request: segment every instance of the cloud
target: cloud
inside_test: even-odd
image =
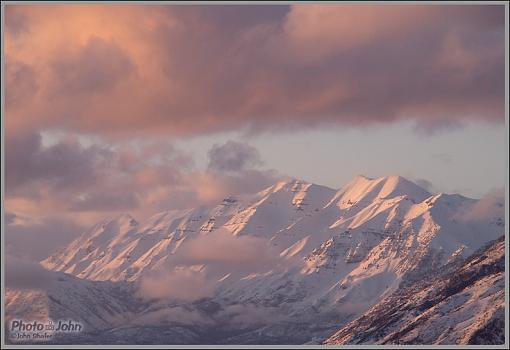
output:
[[[425,179],[421,179],[415,179],[414,182],[421,187],[427,191],[431,193],[434,192],[434,188],[433,184],[429,181]]]
[[[142,278],[139,291],[140,295],[145,298],[162,299],[174,299],[190,301],[212,296],[214,289],[214,282],[205,278],[202,273],[188,269],[176,269],[164,273],[160,272],[149,275]]]
[[[504,189],[496,189],[489,192],[481,198],[459,212],[455,217],[455,218],[459,220],[472,222],[490,220],[497,218],[504,218],[505,208],[505,200]]]
[[[241,276],[252,273],[260,273],[275,270],[285,269],[293,266],[294,261],[282,258],[271,247],[267,239],[248,236],[236,236],[224,229],[218,229],[206,235],[201,235],[184,242],[174,256],[167,260],[164,266],[157,270],[142,277],[139,289],[140,295],[145,298],[166,299],[173,299],[190,301],[213,296],[219,279],[228,274],[235,276]]]
[[[214,146],[210,151],[208,169],[197,169],[190,154],[177,148],[170,137],[182,137],[233,130],[257,132],[340,125],[361,126],[413,119],[426,132],[463,125],[466,121],[475,120],[502,123],[504,102],[504,6],[378,6],[329,5],[255,6],[203,6],[7,5],[5,14],[6,152],[6,208],[13,213],[39,219],[51,217],[58,212],[62,220],[74,221],[78,227],[121,211],[130,211],[140,218],[160,210],[179,209],[214,203],[230,194],[255,192],[273,183],[280,175],[273,170],[262,169],[259,153],[246,143],[232,141]],[[42,134],[57,131],[65,134],[50,145],[43,142]],[[100,140],[90,147],[79,140],[84,136]]]
[[[275,171],[252,169],[253,164],[258,164],[258,151],[249,145],[228,142],[221,146],[215,144],[209,153],[218,166],[206,170],[198,169],[190,155],[167,141],[105,142],[99,141],[90,146],[83,145],[78,136],[68,133],[61,137],[53,135],[52,143],[44,142],[40,133],[7,134],[6,143],[6,209],[20,218],[28,217],[23,224],[7,225],[8,239],[14,250],[19,250],[39,259],[47,256],[54,249],[96,222],[110,216],[129,211],[142,220],[156,212],[174,209],[182,209],[217,203],[229,195],[252,193],[262,190],[275,182],[279,176]],[[43,243],[24,246],[23,240]]]
[[[41,265],[36,262],[21,258],[10,254],[5,254],[5,284],[6,288],[21,289],[46,289],[52,286],[54,282],[54,273],[44,269]]]
[[[103,210],[107,211],[116,210],[130,210],[139,206],[139,201],[137,195],[134,193],[123,190],[118,191],[117,193],[112,190],[108,192],[92,191],[87,193],[79,197],[71,202],[71,210],[80,211],[98,211]]]
[[[11,35],[16,36],[21,34],[27,31],[28,20],[26,16],[19,8],[12,6],[8,6],[10,7],[5,7],[5,13],[9,15],[5,15],[5,29],[9,31]]]
[[[106,93],[113,88],[120,80],[125,78],[131,74],[134,68],[127,54],[113,42],[108,42],[101,38],[92,36],[87,41],[85,45],[79,49],[77,53],[69,56],[60,56],[56,58],[52,65],[52,74],[55,85],[53,89],[54,98],[60,98],[63,96],[70,98],[79,98],[83,96],[101,94]]]
[[[360,126],[413,119],[426,132],[474,120],[502,123],[504,119],[504,6],[493,5],[445,6],[297,4],[290,6],[122,6],[99,5],[69,6],[7,6],[5,47],[7,80],[6,128],[12,132],[41,128],[54,128],[126,137],[134,134],[186,136],[241,129],[253,132],[334,125]]]
[[[208,170],[197,169],[191,156],[169,142],[157,141],[120,142],[109,144],[100,141],[90,146],[84,146],[74,134],[66,134],[64,138],[57,138],[51,145],[43,144],[40,133],[8,135],[6,139],[6,197],[10,211],[28,214],[32,211],[49,214],[57,210],[64,212],[110,212],[142,210],[146,213],[153,213],[160,210],[181,209],[214,203],[231,194],[251,193],[259,191],[272,184],[279,177],[274,171],[251,169],[259,161],[258,150],[248,145],[229,142],[222,146],[216,145],[210,150],[211,164]]]
[[[257,149],[245,143],[232,141],[231,140],[221,145],[217,144],[214,144],[208,153],[209,161],[208,169],[215,171],[237,172],[249,169],[262,164],[259,153]]]
[[[235,304],[224,307],[226,308],[222,312],[222,316],[227,316],[228,322],[236,326],[244,325],[269,324],[276,323],[286,319],[286,318],[282,313],[280,308],[274,307],[265,307],[253,304]]]
[[[184,181],[186,185],[197,190],[195,194],[199,202],[203,204],[210,204],[222,199],[226,196],[234,194],[244,194],[257,192],[275,183],[281,176],[274,170],[247,170],[234,173],[224,173],[216,171],[198,172],[190,173]]]
[[[47,257],[59,248],[70,242],[85,230],[86,226],[80,225],[74,221],[69,219],[49,216],[37,221],[31,220],[27,218],[20,217],[13,213],[6,213],[5,240],[5,249],[8,254],[16,254],[35,261],[39,261]]]
[[[282,267],[278,265],[286,264],[285,260],[281,258],[277,252],[273,250],[266,239],[248,236],[235,236],[230,232],[225,229],[218,229],[206,235],[199,236],[184,243],[180,248],[180,252],[170,263],[176,264],[197,265],[207,265],[211,271],[217,275],[223,275],[227,273],[246,273],[261,272]]]
[[[15,191],[23,189],[35,182],[43,183],[61,190],[71,187],[78,188],[95,184],[100,176],[100,169],[107,169],[112,156],[110,151],[99,146],[83,147],[75,140],[69,137],[68,139],[48,147],[43,146],[41,136],[38,132],[26,135],[7,135],[6,140],[6,185],[7,191]]]
[[[453,157],[449,154],[445,153],[436,153],[431,155],[431,158],[436,161],[445,164],[450,164],[454,161]]]
[[[455,130],[462,128],[465,124],[463,121],[447,119],[431,119],[429,120],[420,120],[419,124],[416,124],[414,130],[419,134],[424,136],[428,136],[436,133],[439,131],[443,132],[447,132]]]
[[[33,97],[34,97],[38,90],[37,76],[33,69],[28,65],[19,61],[6,65],[5,85],[9,87],[5,92],[5,100],[6,106],[10,106],[17,107],[24,103],[29,103]]]
[[[140,325],[153,325],[158,323],[173,322],[177,322],[183,324],[195,325],[198,323],[211,322],[209,320],[197,311],[181,306],[177,306],[175,307],[169,307],[155,311],[150,312],[143,314],[132,321],[133,324]]]
[[[5,224],[8,225],[14,223],[16,219],[16,215],[13,213],[6,212],[4,216],[5,220]]]
[[[157,305],[162,307],[153,311],[150,310],[140,315],[133,315],[131,323],[137,325],[149,325],[171,323],[176,323],[190,325],[195,325],[199,324],[205,326],[224,325],[228,324],[235,329],[244,328],[247,326],[277,323],[282,321],[287,317],[281,314],[281,309],[276,307],[266,307],[250,303],[246,304],[231,304],[223,307],[217,305],[218,309],[211,311],[201,309],[200,305],[200,301],[192,303],[188,303],[176,306],[172,305],[166,305],[162,302]],[[125,319],[119,320],[125,323]]]
[[[310,6],[293,6],[288,14],[284,25],[284,29],[289,45],[303,55],[305,60],[319,60],[336,52],[349,50],[371,44],[379,40],[386,40],[398,34],[400,28],[405,27],[413,32],[423,30],[422,18],[427,18],[434,13],[434,10],[412,6],[360,6],[354,5],[334,6],[312,5]],[[413,23],[417,19],[421,21]]]

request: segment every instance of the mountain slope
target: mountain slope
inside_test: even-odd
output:
[[[141,224],[127,214],[102,222],[41,263],[47,269],[66,273],[95,282],[119,282],[134,294],[146,277],[159,269],[169,268],[175,271],[185,268],[207,277],[207,287],[213,286],[213,292],[204,299],[218,305],[218,313],[238,307],[247,308],[260,317],[277,308],[277,324],[232,326],[221,332],[223,342],[255,343],[259,342],[290,343],[321,342],[342,325],[354,319],[399,288],[464,258],[500,235],[503,225],[502,217],[480,219],[476,221],[463,220],[462,213],[478,201],[457,195],[432,194],[398,175],[374,179],[358,176],[339,191],[298,180],[282,181],[254,195],[231,196],[216,205],[187,210],[161,212]],[[247,238],[263,243],[277,258],[259,255],[270,262],[252,271],[239,272],[234,265],[222,265],[220,270],[213,260],[183,266],[190,243],[218,233],[226,233],[240,242]],[[215,313],[194,323],[196,329],[217,331]],[[168,304],[157,300],[140,300],[149,303],[152,311],[162,312],[168,309]],[[190,301],[169,300],[174,305],[184,305],[198,312],[192,304],[201,300]],[[183,342],[203,339],[196,333],[192,338],[188,328]],[[110,336],[127,328],[114,328],[109,331]],[[218,254],[236,256],[236,251],[225,251]],[[129,330],[136,333],[137,325]],[[161,324],[159,318],[152,326]]]
[[[13,319],[20,319],[28,321],[37,320],[41,321],[54,320],[71,320],[82,324],[87,334],[91,334],[128,321],[131,314],[138,312],[139,304],[131,286],[121,282],[95,281],[80,279],[68,274],[53,272],[50,276],[46,287],[38,289],[6,289],[5,302],[6,323]],[[77,337],[74,333],[71,337]]]
[[[380,302],[359,318],[344,326],[324,343],[329,344],[504,344],[505,279],[504,272],[505,241],[503,237],[473,255],[462,263],[452,264],[438,277],[430,277],[426,280],[418,281],[398,291]]]
[[[222,228],[236,235],[248,234],[254,237],[263,237],[283,229],[294,222],[309,214],[312,208],[322,208],[333,193],[331,188],[296,181],[280,182],[253,196],[236,197],[232,196],[224,199],[221,203],[211,207],[201,207],[189,210],[163,212],[155,215],[142,225],[126,214],[95,226],[91,231],[85,233],[66,247],[42,262],[43,266],[51,270],[67,272],[83,278],[98,280],[135,280],[145,271],[151,270],[177,251],[183,242]]]

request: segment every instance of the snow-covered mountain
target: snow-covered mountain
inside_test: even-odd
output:
[[[325,344],[490,344],[504,344],[505,289],[505,243],[503,235],[501,238],[482,249],[463,262],[450,264],[437,276],[418,281],[398,291],[381,301],[362,316],[346,325],[327,340]]]
[[[140,324],[164,325],[168,322],[178,322],[183,318],[147,317],[146,312],[161,314],[178,306],[197,316],[192,326],[181,324],[182,332],[168,337],[154,335],[144,339],[148,342],[177,343],[318,343],[330,336],[333,332],[406,284],[466,257],[503,233],[504,223],[501,215],[467,220],[463,215],[478,201],[458,195],[433,194],[398,175],[374,179],[358,176],[342,188],[337,190],[297,180],[282,181],[254,195],[231,196],[214,206],[158,213],[141,224],[127,214],[100,223],[42,263],[47,269],[76,276],[69,284],[82,283],[112,283],[132,295],[131,303],[145,306],[130,312],[130,319],[119,328],[112,323],[101,329],[108,330],[108,339],[126,339],[126,334],[140,333]],[[192,270],[204,277],[213,292],[191,301],[183,301],[178,298],[142,298],[135,292],[153,272],[171,268]],[[268,263],[242,270],[235,249],[229,250],[213,244],[201,260],[190,263],[188,255],[197,242],[208,242],[206,238],[219,233],[230,236],[236,242],[247,242],[248,246],[264,246],[255,253]],[[226,322],[225,318],[233,312],[237,315],[248,314],[257,322]],[[12,310],[16,309],[15,297],[7,297]],[[81,302],[66,296],[60,303]],[[220,319],[227,329],[218,330]],[[217,339],[211,339],[212,332],[219,335]],[[60,290],[75,288],[65,285]],[[96,308],[104,307],[99,301]]]
[[[93,281],[77,278],[68,274],[56,272],[51,275],[52,280],[46,288],[30,290],[20,289],[7,289],[5,297],[6,301],[6,314],[11,318],[28,320],[69,319],[82,323],[89,333],[110,328],[128,320],[131,313],[136,312],[141,304],[130,286],[121,282]]]

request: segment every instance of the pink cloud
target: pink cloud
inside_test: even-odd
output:
[[[6,251],[12,254],[14,253],[24,258],[39,261],[47,257],[62,246],[69,243],[89,227],[78,224],[72,220],[64,218],[59,218],[57,213],[55,216],[48,216],[41,220],[35,220],[29,217],[24,217],[11,213],[6,213],[5,238]]]
[[[144,277],[141,282],[139,291],[140,295],[146,298],[164,299],[195,300],[212,296],[214,289],[214,283],[210,280],[206,280],[205,276],[199,272],[187,269],[176,269],[163,274],[158,274],[151,276]]]
[[[221,229],[216,230],[209,234],[201,236],[186,242],[183,245],[179,255],[170,263],[178,264],[197,265],[206,264],[218,274],[220,275],[228,273],[242,273],[263,272],[269,270],[278,268],[284,262],[279,256],[278,252],[273,250],[266,239],[247,236],[236,237],[230,232]]]
[[[146,298],[164,299],[195,300],[213,296],[219,279],[228,274],[236,276],[242,276],[251,273],[260,273],[272,270],[281,270],[294,266],[295,260],[282,258],[277,251],[273,250],[267,239],[248,236],[235,236],[226,230],[220,229],[207,234],[184,241],[177,253],[167,260],[159,270],[142,277],[139,291],[140,295]],[[254,318],[251,314],[249,318]]]
[[[39,263],[29,259],[16,256],[10,254],[6,254],[5,259],[5,284],[7,288],[16,289],[46,289],[51,287],[54,283],[56,277],[54,273],[44,269]]]
[[[483,221],[490,221],[499,218],[504,218],[505,206],[505,198],[503,189],[497,189],[487,193],[481,198],[472,204],[463,209],[456,215],[456,219],[472,222]]]
[[[7,129],[14,132],[31,128],[64,128],[93,133],[123,135],[160,133],[182,136],[245,128],[253,131],[337,124],[362,125],[406,119],[430,126],[449,125],[453,122],[476,119],[502,123],[504,117],[504,7],[476,5],[465,6],[335,5],[258,6],[256,10],[242,6],[119,6],[99,5],[77,6],[7,6],[6,21]]]
[[[215,145],[209,155],[211,164],[215,164],[214,170],[204,170],[196,168],[192,156],[168,142],[113,143],[109,145],[100,143],[89,146],[82,145],[78,139],[69,134],[49,145],[43,144],[42,137],[37,133],[10,135],[6,138],[6,207],[12,218],[27,217],[30,222],[16,224],[12,222],[7,225],[8,238],[17,248],[23,250],[22,240],[41,240],[50,243],[53,238],[63,243],[69,237],[73,237],[95,222],[123,212],[130,212],[141,220],[157,212],[172,209],[182,209],[218,203],[228,195],[258,192],[274,182],[280,177],[275,171],[256,168],[258,151],[247,144],[228,142],[222,145]],[[31,256],[44,257],[55,247],[50,244],[40,244],[29,252]],[[231,145],[235,145],[238,151],[233,152]]]
[[[62,218],[81,226],[120,211],[129,211],[141,218],[156,211],[214,203],[228,194],[254,192],[268,186],[281,175],[263,168],[257,151],[247,144],[231,142],[213,147],[209,153],[208,170],[197,169],[191,156],[168,142],[146,142],[138,146],[129,142],[134,135],[140,138],[160,135],[181,137],[239,129],[255,132],[337,125],[364,125],[405,120],[414,120],[424,132],[462,126],[467,119],[503,123],[504,116],[504,6],[404,6],[363,5],[221,6],[7,5],[5,13],[5,46],[6,208],[13,213],[43,220],[58,212]],[[40,132],[48,129],[61,129],[70,137],[49,146],[43,145]],[[72,134],[100,135],[102,142],[93,146],[82,146]],[[40,231],[45,231],[49,225],[40,225]]]

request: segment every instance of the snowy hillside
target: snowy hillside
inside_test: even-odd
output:
[[[212,330],[217,333],[218,322],[229,325],[215,341],[226,343],[320,343],[339,328],[403,286],[469,256],[489,241],[498,238],[504,230],[503,213],[468,220],[465,215],[478,201],[458,195],[433,194],[398,175],[374,179],[358,176],[342,188],[337,190],[297,180],[279,182],[255,195],[231,196],[214,206],[158,213],[146,221],[140,223],[127,214],[100,223],[55,254],[41,262],[46,269],[77,276],[71,284],[92,283],[108,290],[106,282],[120,287],[126,295],[131,293],[131,303],[142,305],[154,312],[163,313],[178,305],[200,316],[183,332],[167,337],[151,336],[152,342],[208,342]],[[106,320],[103,330],[109,329],[109,339],[139,332],[140,322],[115,328],[117,324]],[[258,322],[225,323],[226,314],[239,310],[236,314],[251,314]],[[128,308],[133,314],[131,320],[139,319],[144,313],[124,305],[114,308],[121,313]],[[174,322],[172,315],[162,318],[151,318],[151,326]],[[82,298],[65,297],[60,303],[82,303]],[[105,298],[97,302],[97,308],[109,308],[110,300]],[[11,296],[9,314],[16,312],[16,298]],[[214,308],[206,312],[202,308],[204,303]],[[172,289],[190,287],[176,294]],[[149,286],[149,295],[143,292]]]
[[[63,273],[54,273],[49,288],[37,290],[7,290],[5,298],[6,302],[6,314],[11,318],[17,318],[26,319],[28,315],[31,320],[44,320],[50,318],[56,320],[69,318],[84,324],[85,328],[90,332],[106,329],[126,321],[130,313],[136,311],[136,299],[130,287],[123,283],[101,282],[79,279]]]
[[[380,302],[361,317],[346,325],[327,340],[325,344],[504,344],[505,284],[505,248],[504,235],[501,238],[475,254],[461,264],[454,264],[441,273],[439,277],[431,277],[425,280],[416,282],[409,286],[398,291]]]

